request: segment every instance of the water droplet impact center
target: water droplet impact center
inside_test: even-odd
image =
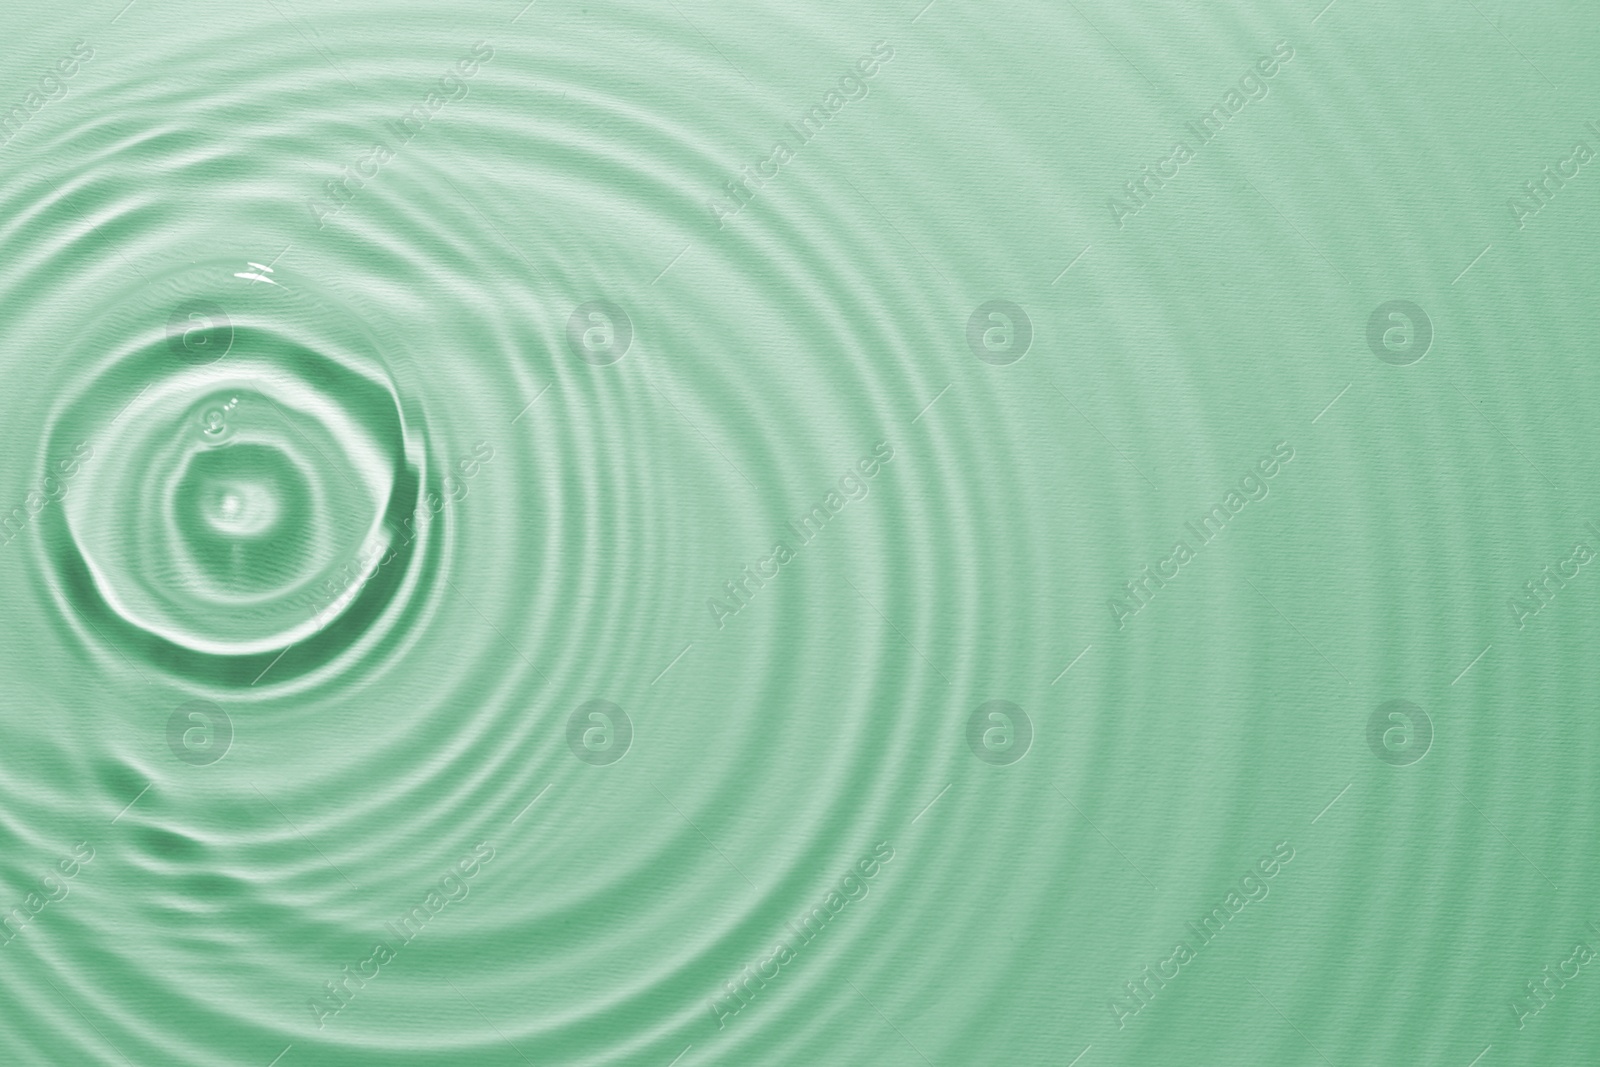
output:
[[[88,342],[107,354],[98,371],[55,417],[50,453],[87,441],[93,451],[58,510],[49,550],[59,570],[57,587],[97,634],[160,665],[248,683],[261,662],[296,647],[307,664],[325,660],[356,640],[390,609],[417,545],[411,523],[426,467],[419,418],[408,413],[379,350],[356,317],[325,300],[302,278],[256,287],[241,284],[225,268],[189,271],[129,297],[128,306],[98,325]],[[202,361],[174,356],[169,310],[199,302],[227,326],[229,345],[219,358]]]

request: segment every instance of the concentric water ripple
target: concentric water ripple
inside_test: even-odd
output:
[[[136,3],[115,11],[0,14],[30,45],[7,84],[40,100],[0,146],[0,412],[14,445],[0,475],[0,600],[10,608],[0,855],[0,1062],[214,1064],[864,1064],[1463,1063],[1586,1063],[1595,1042],[1576,986],[1517,1028],[1506,1005],[1588,933],[1592,619],[1586,573],[1525,591],[1587,538],[1595,384],[1584,360],[1593,214],[1576,178],[1517,230],[1500,201],[1583,130],[1581,42],[1496,12],[1270,4],[1197,10],[937,3],[896,8],[348,4],[327,10],[284,1],[242,10]],[[1368,323],[1387,306],[1430,328],[1422,358],[1374,349]],[[1174,137],[1198,142],[1175,176],[1145,164],[1173,158]],[[1229,115],[1213,139],[1189,130],[1216,103]],[[1231,916],[1214,940],[1190,931],[1218,906]],[[1513,595],[1539,607],[1521,627],[1504,610]]]
[[[45,458],[62,457],[40,474],[44,494],[61,500],[38,539],[65,615],[82,619],[91,637],[158,668],[208,681],[249,683],[292,648],[297,655],[277,670],[276,681],[324,662],[357,638],[369,639],[398,614],[426,576],[407,573],[427,552],[434,511],[418,506],[425,492],[438,502],[414,405],[409,422],[375,343],[350,314],[322,303],[310,281],[264,264],[211,264],[152,281],[109,305],[68,357],[86,369],[84,386],[65,397],[52,419]]]

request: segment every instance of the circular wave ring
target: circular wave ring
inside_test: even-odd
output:
[[[331,304],[305,280],[267,268],[205,263],[134,289],[85,330],[76,352],[95,368],[53,414],[40,491],[50,509],[46,549],[56,592],[106,640],[139,650],[151,662],[212,681],[249,681],[293,647],[301,670],[327,661],[393,609],[432,526],[419,504],[427,477],[421,419],[409,417],[378,346],[356,316]]]

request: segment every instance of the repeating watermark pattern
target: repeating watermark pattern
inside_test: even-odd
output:
[[[621,760],[631,748],[633,737],[633,726],[627,713],[617,704],[605,699],[593,699],[576,708],[568,719],[566,734],[568,746],[579,760],[593,766],[606,766]]]
[[[50,905],[65,899],[70,891],[70,882],[95,858],[95,850],[86,840],[75,845],[71,856],[61,857],[51,871],[38,878],[38,887],[27,893],[23,900],[0,914],[0,947],[8,945],[28,927]]]
[[[1375,356],[1386,363],[1397,366],[1406,366],[1420,361],[1430,350],[1433,338],[1433,326],[1430,318],[1420,306],[1411,301],[1400,299],[1381,304],[1372,312],[1367,325],[1367,339],[1369,347]]]
[[[1574,946],[1570,954],[1553,965],[1548,964],[1543,967],[1539,976],[1525,983],[1523,994],[1511,998],[1510,1005],[1518,1030],[1524,1029],[1528,1021],[1541,1013],[1562,990],[1582,973],[1582,969],[1597,960],[1597,953],[1587,941],[1579,941]],[[1588,926],[1592,932],[1600,934],[1600,927],[1589,921]]]
[[[1142,167],[1138,175],[1123,184],[1123,195],[1108,196],[1107,205],[1113,222],[1119,230],[1124,228],[1129,217],[1134,216],[1150,205],[1159,191],[1180,176],[1183,167],[1197,157],[1198,151],[1223,131],[1250,103],[1264,100],[1270,93],[1269,83],[1296,54],[1287,41],[1280,41],[1270,54],[1257,59],[1224,94],[1221,99],[1195,121],[1188,122],[1166,156]]]
[[[1158,943],[1117,965],[1119,970],[1155,958],[1106,1000],[1115,1030],[1122,1031],[1157,1000],[1251,904],[1265,903],[1275,879],[1297,855],[1286,838],[1225,886],[1225,897],[1184,930],[1169,952]],[[871,885],[897,854],[886,839],[834,881],[818,904],[771,933],[770,951],[750,948],[754,960],[718,987],[703,989],[716,1030],[721,1031],[799,962],[807,947],[845,910],[869,896]],[[1111,222],[1118,231],[1160,198],[1240,115],[1269,96],[1275,79],[1297,56],[1286,40],[1247,68],[1209,110],[1185,125],[1164,154],[1151,145],[1155,158],[1106,200]],[[385,926],[364,955],[355,940],[335,958],[356,958],[306,1001],[319,1030],[353,1003],[444,910],[467,899],[476,878],[497,853],[483,841],[430,885],[421,900]],[[771,150],[728,181],[705,205],[718,230],[727,228],[849,104],[865,100],[896,52],[882,40],[827,87],[821,98],[772,140]],[[496,53],[481,41],[399,118],[380,125],[370,146],[304,202],[321,229],[337,218],[444,108],[469,96],[470,82]],[[1116,629],[1121,630],[1216,539],[1247,504],[1267,500],[1272,480],[1295,458],[1295,448],[1280,440],[1196,522],[1187,522],[1173,547],[1114,594],[1107,603]],[[872,482],[896,454],[886,441],[846,471],[803,517],[784,526],[770,553],[744,568],[706,603],[716,630],[747,607],[849,504],[867,498]],[[468,494],[468,483],[496,453],[481,441],[389,540],[365,547],[340,571],[306,594],[304,603],[320,617],[331,602],[345,603],[418,536],[418,531]],[[951,721],[945,743],[959,727],[974,758],[989,766],[1012,767],[1029,754],[1036,730],[1026,710],[1012,701],[993,698],[973,709],[962,727]],[[573,357],[595,368],[614,366],[630,353],[636,330],[627,309],[598,297],[574,308],[565,323],[565,344]],[[616,764],[631,751],[635,726],[621,705],[597,697],[573,709],[562,733],[574,758],[594,768]],[[1392,368],[1412,366],[1429,355],[1436,332],[1427,311],[1411,300],[1389,300],[1371,311],[1364,337],[1374,357]],[[972,310],[965,337],[974,358],[991,367],[1011,367],[1030,353],[1036,333],[1027,310],[1012,301],[994,298]],[[163,732],[173,758],[193,768],[215,765],[230,752],[235,728],[226,710],[210,700],[194,699],[174,709]],[[1396,699],[1377,706],[1365,723],[1365,738],[1375,758],[1390,767],[1413,766],[1431,751],[1435,730],[1428,712],[1413,701]],[[221,305],[194,299],[174,307],[166,322],[165,343],[174,357],[194,367],[227,357],[235,343],[234,327]],[[1589,135],[1600,137],[1600,127],[1591,121],[1577,141],[1505,201],[1518,231],[1526,229],[1596,158]],[[81,842],[0,918],[0,947],[21,936],[51,904],[67,898],[74,878],[96,858],[90,843]],[[1584,934],[1570,951],[1546,966],[1509,1001],[1517,1031],[1525,1029],[1600,956]],[[1518,632],[1545,611],[1596,555],[1585,536],[1506,601]],[[0,144],[8,143],[46,105],[67,95],[68,82],[96,53],[82,39],[19,102],[0,114]],[[58,463],[23,503],[0,516],[0,544],[9,544],[50,504],[60,500],[94,449],[85,442]],[[201,416],[202,431],[218,440],[228,433],[231,404],[220,404]],[[1310,821],[1315,825],[1352,787],[1347,785]],[[911,822],[919,820],[953,787],[948,783]],[[252,265],[264,274],[236,276],[270,283],[271,266]],[[1352,387],[1348,385],[1311,422],[1315,423]],[[1334,6],[1318,0],[1317,22]],[[1056,678],[1057,682],[1089,651],[1087,647]],[[1197,908],[1214,893],[1214,885],[1197,897]],[[1355,711],[1347,737],[1352,741],[1360,710]],[[934,6],[930,1],[911,21],[919,20]],[[1344,327],[1352,335],[1360,324],[1355,318]],[[698,1011],[695,1026],[709,1030]]]
[[[1007,700],[991,700],[976,708],[969,718],[966,730],[966,739],[971,752],[982,762],[996,766],[1009,766],[1021,760],[1032,746],[1033,726],[1030,718],[1020,706]]]
[[[495,856],[495,849],[486,842],[480,842],[467,857],[459,861],[429,889],[421,902],[409,909],[396,920],[385,924],[386,937],[375,940],[369,954],[352,965],[345,965],[337,978],[325,982],[321,993],[307,998],[307,1003],[320,1030],[326,1025],[327,1020],[342,1013],[365,988],[397,960],[400,950],[416,939],[428,924],[451,904],[462,902],[470,892],[470,883]]]
[[[726,1027],[726,1020],[744,1010],[768,984],[778,978],[783,968],[795,962],[803,948],[812,942],[851,903],[862,900],[868,895],[870,883],[895,856],[895,850],[887,840],[876,845],[872,853],[858,861],[841,879],[835,889],[829,891],[820,904],[803,914],[798,921],[788,921],[771,954],[751,965],[746,965],[735,978],[724,982],[723,992],[710,1000],[710,1011],[720,1030]]]
[[[725,600],[714,597],[707,598],[707,606],[716,628],[721,631],[727,618],[738,614],[748,607],[757,592],[780,574],[782,569],[798,557],[800,549],[812,543],[849,502],[865,499],[869,492],[869,484],[894,457],[894,451],[887,441],[879,441],[869,455],[861,459],[842,475],[818,503],[796,521],[788,523],[769,555],[742,569],[736,577],[724,583]]]
[[[44,476],[37,488],[27,493],[22,502],[0,514],[0,545],[7,545],[18,536],[47,508],[65,497],[71,480],[81,471],[82,465],[94,455],[94,447],[85,440],[73,446],[71,454],[57,461],[51,473]]]
[[[381,136],[351,164],[344,165],[338,178],[324,181],[319,195],[307,199],[306,203],[320,230],[344,210],[367,184],[378,177],[384,167],[396,158],[398,151],[418,135],[447,104],[465,99],[470,91],[468,83],[495,54],[493,47],[486,41],[478,41],[467,54],[445,71],[418,102],[394,120],[384,123],[385,136]]]
[[[1596,558],[1596,552],[1585,541],[1574,542],[1571,553],[1553,564],[1545,566],[1539,577],[1526,581],[1523,587],[1525,595],[1515,595],[1508,598],[1508,606],[1518,631],[1522,631],[1529,620],[1551,605],[1558,594],[1581,573],[1581,568]],[[1591,522],[1590,529],[1600,535]]]
[[[323,578],[299,596],[299,603],[324,627],[385,567],[412,543],[422,526],[437,519],[452,505],[464,500],[470,491],[470,483],[496,455],[495,446],[480,440],[468,453],[461,455],[440,480],[439,489],[425,492],[412,513],[403,520],[386,541],[379,541],[359,551],[339,569]]]
[[[623,308],[608,299],[594,299],[578,306],[569,317],[567,328],[568,346],[574,355],[592,365],[603,366],[614,364],[624,357],[631,346],[633,335],[631,319]]]
[[[1263,902],[1270,894],[1269,884],[1295,856],[1295,850],[1287,839],[1278,843],[1238,880],[1237,888],[1231,888],[1220,903],[1200,918],[1199,923],[1190,922],[1187,926],[1191,939],[1178,939],[1170,954],[1152,967],[1147,965],[1137,977],[1123,983],[1123,993],[1108,997],[1108,1007],[1119,1030],[1126,1027],[1128,1019],[1136,1016],[1152,1004],[1156,996],[1181,974],[1183,969],[1198,958],[1200,949],[1209,946],[1249,904]]]
[[[168,349],[183,361],[195,365],[205,365],[219,360],[231,350],[235,336],[231,321],[221,306],[209,300],[197,299],[184,302],[173,309],[168,318],[165,335]]]
[[[95,52],[87,39],[78,39],[69,52],[39,76],[34,86],[22,98],[0,113],[0,144],[7,143],[18,134],[25,125],[47,105],[65,97],[68,91],[68,81],[78,73],[82,66],[94,58]]]
[[[1512,195],[1506,202],[1519,231],[1526,228],[1528,220],[1539,214],[1568,183],[1576,179],[1582,173],[1582,168],[1595,160],[1596,153],[1587,140],[1576,140],[1570,151],[1551,165],[1545,166],[1536,178],[1523,183],[1523,191]],[[1591,133],[1600,136],[1600,129],[1592,120],[1585,124]]]
[[[231,719],[219,705],[204,699],[195,699],[180,705],[169,718],[166,728],[166,739],[169,748],[177,759],[192,766],[209,766],[221,760],[229,752],[234,735]]]
[[[1369,748],[1379,760],[1396,767],[1408,766],[1421,760],[1431,748],[1434,733],[1431,719],[1425,710],[1413,702],[1402,699],[1395,699],[1380,705],[1369,718],[1366,731]]]
[[[1123,584],[1122,592],[1109,598],[1108,607],[1118,630],[1124,629],[1127,619],[1136,615],[1151,603],[1158,592],[1182,573],[1182,569],[1199,556],[1199,552],[1221,534],[1231,520],[1241,512],[1247,503],[1264,501],[1270,493],[1269,482],[1295,457],[1295,449],[1286,441],[1278,441],[1270,452],[1240,479],[1237,488],[1230,490],[1221,501],[1197,520],[1185,523],[1185,534],[1176,541],[1170,553],[1145,568],[1141,574]]]
[[[1009,300],[990,300],[976,308],[969,318],[966,334],[969,347],[978,360],[996,366],[1007,366],[1020,360],[1030,349],[1033,338],[1032,320],[1021,307]]]
[[[776,138],[769,154],[752,165],[744,166],[739,176],[725,183],[723,193],[708,202],[708,209],[719,230],[751,203],[762,188],[777,177],[784,167],[851,102],[865,99],[870,91],[869,83],[894,56],[894,49],[885,39],[874,45],[868,54],[860,58],[837,80],[836,87],[828,89],[820,101],[806,110],[796,123],[785,123],[785,134]]]

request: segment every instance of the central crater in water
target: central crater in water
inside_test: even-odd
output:
[[[54,465],[56,454],[85,456],[63,488],[44,540],[59,591],[98,636],[161,665],[223,681],[245,681],[292,649],[297,653],[278,677],[325,662],[387,617],[415,582],[412,565],[425,546],[428,523],[415,521],[426,470],[422,438],[372,340],[355,316],[312,292],[306,280],[255,271],[245,276],[216,267],[189,270],[136,292],[91,332],[84,349],[108,354],[84,387],[55,413],[46,462]]]

